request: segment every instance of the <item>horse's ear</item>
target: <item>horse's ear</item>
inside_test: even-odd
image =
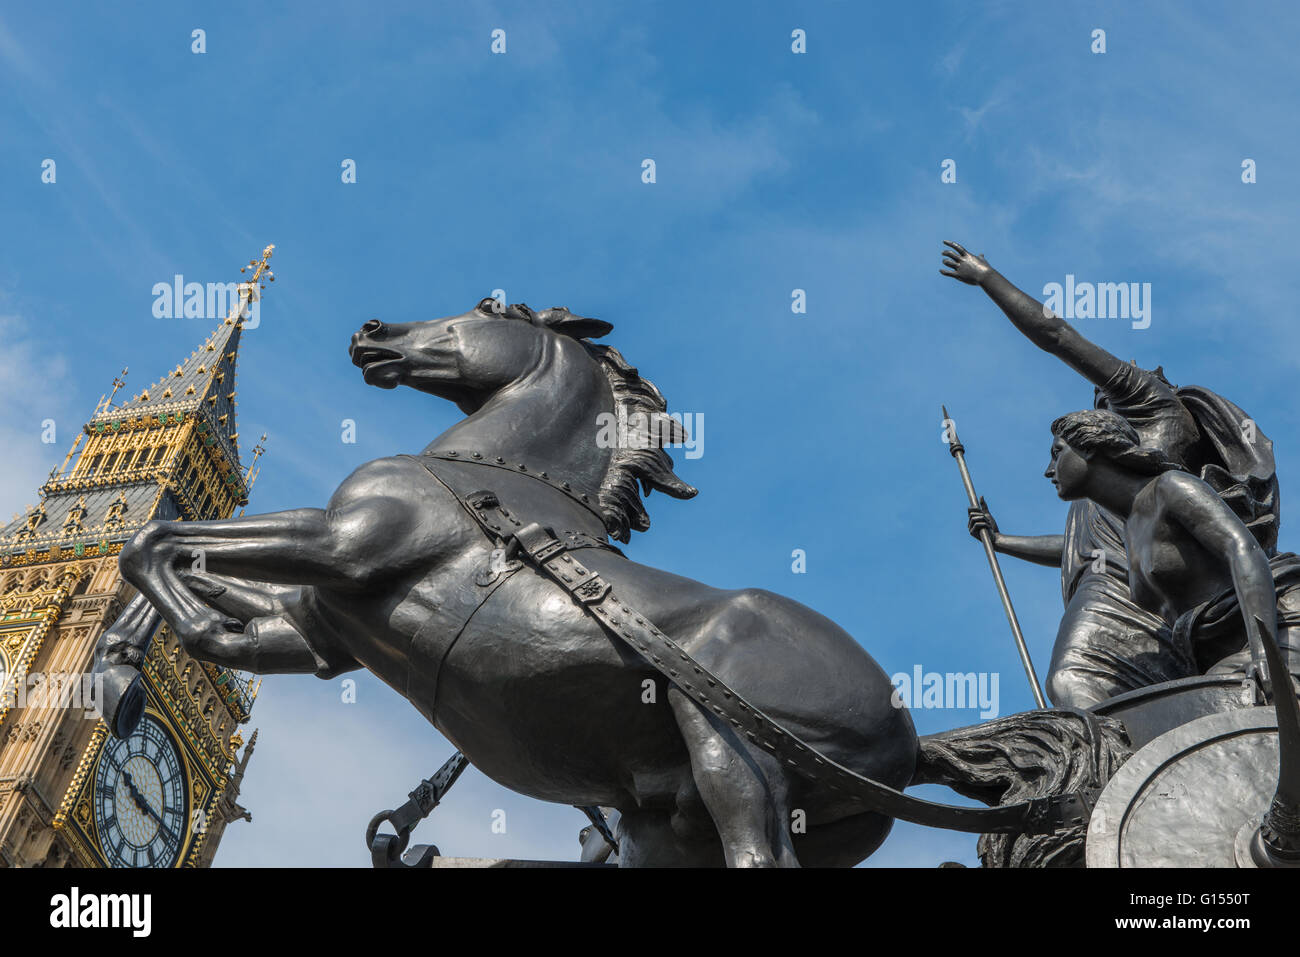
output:
[[[613,328],[612,324],[598,319],[579,316],[571,313],[564,307],[556,307],[543,310],[536,314],[538,320],[551,329],[577,339],[590,338],[598,338],[608,334]]]

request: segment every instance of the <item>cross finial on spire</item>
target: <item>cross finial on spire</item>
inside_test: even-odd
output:
[[[96,414],[111,407],[113,398],[115,397],[117,391],[125,385],[125,379],[129,370],[125,365],[120,374],[112,380],[113,391],[106,396],[102,396],[100,401],[96,408]]]
[[[241,272],[245,272],[248,268],[252,267],[255,271],[250,281],[254,282],[258,282],[265,271],[268,280],[273,281],[273,277],[269,270],[268,263],[273,254],[274,244],[269,244],[264,248],[261,260],[250,260],[249,264],[245,267],[241,267]]]
[[[244,484],[246,493],[250,493],[260,471],[258,461],[266,450],[265,445],[267,434],[263,433],[254,448],[252,459],[244,474]],[[242,517],[245,509],[241,508],[237,516]]]
[[[260,260],[250,260],[247,266],[241,267],[241,274],[250,268],[254,270],[250,280],[240,284],[240,301],[234,313],[227,317],[227,323],[232,323],[237,319],[247,319],[247,309],[250,303],[260,300],[259,290],[266,288],[263,279],[273,282],[275,278],[269,267],[269,261],[273,254],[274,244],[269,244],[264,249]]]
[[[247,490],[251,491],[260,469],[257,464],[260,457],[266,452],[265,443],[267,439],[267,434],[263,433],[254,448],[252,458],[245,475],[245,485]]]

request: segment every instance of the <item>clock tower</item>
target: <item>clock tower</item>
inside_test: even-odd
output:
[[[158,381],[127,400],[114,403],[124,378],[119,377],[82,429],[64,461],[39,489],[39,502],[0,528],[0,867],[208,867],[227,823],[250,816],[235,800],[253,745],[240,735],[258,691],[247,676],[191,658],[164,624],[152,642],[143,669],[147,702],[139,728],[126,740],[113,739],[97,710],[92,658],[97,640],[135,593],[118,573],[117,556],[125,542],[149,519],[204,520],[227,518],[246,504],[263,446],[257,445],[248,468],[241,467],[236,422],[236,362],[244,321],[270,275],[271,245],[247,267],[253,276],[237,286],[238,303],[198,348]]]

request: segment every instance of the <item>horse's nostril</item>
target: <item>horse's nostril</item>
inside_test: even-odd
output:
[[[383,330],[384,326],[383,322],[377,319],[371,319],[364,323],[361,328],[361,332],[368,335],[373,335],[377,334]]]

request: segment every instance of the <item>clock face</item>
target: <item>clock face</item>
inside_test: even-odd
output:
[[[188,823],[187,789],[182,759],[173,738],[153,715],[146,713],[135,732],[127,739],[109,738],[99,758],[94,796],[94,811],[101,849],[112,867],[172,867],[178,862]]]

